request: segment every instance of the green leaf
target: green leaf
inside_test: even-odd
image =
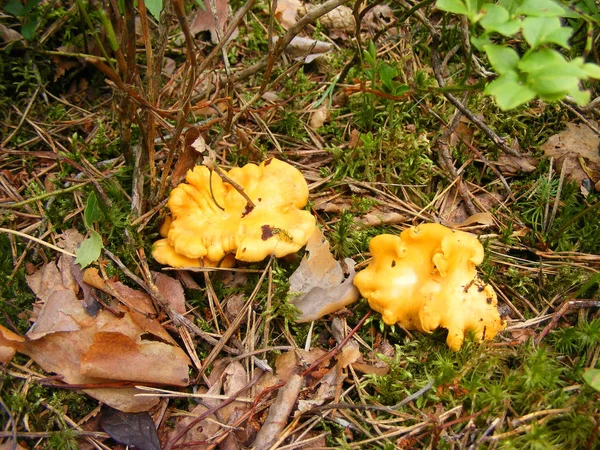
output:
[[[39,14],[31,14],[29,17],[27,22],[23,25],[21,29],[21,33],[24,38],[29,41],[33,40],[35,36],[35,32],[39,24]]]
[[[582,68],[586,75],[591,78],[600,79],[600,66],[595,64],[590,63],[582,65]]]
[[[471,42],[478,50],[483,51],[484,47],[487,45],[492,45],[493,43],[487,34],[483,34],[485,35],[477,36],[471,36]]]
[[[529,51],[522,57],[518,65],[518,67],[521,71],[533,73],[542,70],[546,70],[545,68],[552,65],[567,64],[566,59],[558,51],[545,48],[534,51]]]
[[[559,17],[526,17],[522,23],[523,35],[528,44],[534,48],[546,43],[554,43],[569,49],[568,41],[573,31],[571,28],[561,26]]]
[[[509,71],[496,79],[486,86],[484,93],[493,96],[501,109],[505,111],[516,107],[527,102],[535,97],[535,91],[519,82],[519,78],[516,72]]]
[[[481,10],[484,15],[480,21],[480,23],[487,32],[497,32],[506,36],[513,36],[521,29],[521,20],[510,20],[510,14],[506,9],[498,5],[492,4],[484,4]]]
[[[569,94],[574,101],[579,105],[582,106],[587,105],[590,101],[591,95],[589,90],[581,90],[578,88],[569,92]]]
[[[89,230],[90,236],[85,240],[81,244],[76,253],[77,257],[75,263],[80,265],[82,269],[86,267],[99,258],[103,245],[101,236],[93,230]]]
[[[570,92],[579,88],[579,78],[572,73],[569,69],[566,70],[562,67],[557,67],[553,73],[547,72],[538,72],[534,74],[530,74],[527,78],[527,85],[533,88],[540,98],[547,101],[554,101],[562,98]]]
[[[93,223],[97,222],[102,218],[102,214],[98,204],[98,200],[96,195],[93,191],[88,197],[86,206],[84,212],[84,221],[87,228],[92,228]]]
[[[390,91],[394,90],[393,78],[396,77],[397,73],[396,69],[384,62],[379,69],[379,76],[382,82],[386,88]]]
[[[563,7],[551,0],[525,0],[521,6],[516,10],[516,14],[535,17],[561,17],[565,15],[565,11]]]
[[[438,0],[436,4],[437,8],[441,10],[457,14],[467,15],[468,12],[465,3],[459,0]]]
[[[153,17],[158,20],[160,18],[160,14],[163,8],[163,1],[161,0],[145,0],[145,3],[146,7]]]
[[[511,48],[493,44],[484,46],[484,49],[489,59],[492,66],[500,75],[516,69],[520,59],[516,51]]]
[[[20,3],[16,0],[10,0],[4,7],[4,11],[7,13],[17,17],[20,17],[24,15],[26,11],[26,8]]]
[[[594,389],[598,391],[600,391],[600,369],[586,369],[583,374],[583,378],[588,385]]]
[[[495,4],[485,3],[481,9],[484,15],[480,21],[480,25],[487,30],[489,26],[490,27],[506,23],[509,19],[509,14],[507,10],[500,6]]]

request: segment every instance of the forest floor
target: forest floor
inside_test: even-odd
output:
[[[21,448],[228,448],[590,449],[600,448],[600,383],[593,369],[600,368],[600,219],[600,174],[598,102],[583,108],[565,101],[547,103],[535,100],[504,113],[482,91],[487,79],[486,62],[465,43],[466,24],[427,1],[417,5],[403,1],[348,6],[318,21],[324,9],[282,0],[274,12],[266,1],[213,1],[219,17],[226,18],[230,6],[235,16],[217,31],[208,0],[203,14],[195,2],[169,1],[158,21],[152,16],[163,2],[66,2],[29,2],[0,13],[0,228],[0,355],[5,360],[0,379],[0,449]],[[290,301],[289,282],[305,252],[249,263],[238,261],[235,268],[166,269],[151,256],[166,216],[168,195],[194,165],[206,164],[219,173],[271,158],[287,162],[302,174],[310,189],[307,207],[343,268],[362,270],[370,263],[369,240],[383,232],[395,235],[420,224],[433,222],[477,236],[486,251],[478,276],[495,290],[505,329],[482,342],[470,333],[458,352],[448,348],[444,327],[427,334],[385,323],[364,298],[311,322],[301,323]],[[293,241],[284,229],[269,228],[283,242]],[[271,189],[284,198],[288,180]]]

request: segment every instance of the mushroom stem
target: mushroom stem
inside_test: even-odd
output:
[[[255,208],[255,204],[251,200],[244,191],[243,187],[241,186],[226,175],[227,174],[215,165],[214,169],[219,176],[226,182],[232,186],[243,196],[247,203],[247,206],[244,215],[249,213]]]

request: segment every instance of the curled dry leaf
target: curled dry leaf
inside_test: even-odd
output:
[[[297,22],[296,18],[299,13],[299,11],[302,7],[302,2],[299,0],[278,0],[277,5],[275,11],[275,17],[284,29],[287,30],[293,26]]]
[[[359,294],[353,283],[355,273],[354,269],[355,261],[346,257],[345,262],[350,273],[348,278],[344,281],[344,272],[341,266],[335,259],[329,250],[330,246],[320,230],[316,227],[307,244],[308,255],[303,258],[298,268],[290,277],[290,293],[300,293],[290,301],[300,312],[297,322],[305,322],[317,319],[325,315],[336,311],[352,303],[358,299]]]
[[[536,170],[539,164],[539,159],[529,155],[522,155],[519,157],[507,154],[502,154],[498,159],[497,163],[499,169],[503,175],[512,176],[522,173],[530,173]]]
[[[204,0],[203,4],[204,8],[198,8],[195,18],[191,21],[190,32],[195,35],[201,32],[208,31],[210,32],[211,42],[216,45],[219,41],[219,40],[216,28],[216,22],[212,13],[209,0]],[[227,0],[216,0],[216,9],[218,18],[218,22],[221,33],[225,31],[231,15],[231,8]],[[236,38],[238,34],[238,30],[236,29],[229,39],[232,40]]]
[[[277,439],[279,434],[287,424],[289,416],[295,404],[303,384],[303,377],[299,375],[292,375],[285,384],[279,391],[275,402],[269,409],[269,413],[252,446],[257,450],[267,450]]]
[[[319,18],[320,24],[328,30],[330,38],[335,39],[342,38],[346,38],[355,31],[355,21],[352,8],[344,5],[341,5]],[[308,5],[306,8],[302,8],[298,11],[301,16],[318,8],[318,5]]]
[[[89,285],[106,293],[113,296],[129,308],[140,313],[150,315],[155,315],[156,311],[151,300],[150,296],[143,292],[132,289],[118,281],[104,280],[99,274],[98,270],[94,268],[87,268],[83,274],[83,281]]]
[[[184,178],[188,170],[192,169],[195,165],[199,155],[203,152],[202,144],[204,144],[204,140],[200,133],[199,129],[195,127],[191,127],[186,130],[184,137],[184,143],[183,150],[176,161],[171,179],[171,186],[173,187],[180,183]]]
[[[372,33],[376,33],[393,22],[395,17],[393,11],[389,5],[383,4],[379,4],[370,9],[365,15],[362,21],[362,30]]]
[[[218,406],[223,400],[214,397],[218,395],[230,396],[241,390],[248,382],[247,373],[242,364],[236,361],[230,362],[224,358],[215,362],[209,378],[210,389],[203,388],[201,393],[206,395],[201,404],[195,407],[188,416],[179,419],[174,430],[168,440],[172,442],[175,437],[185,430],[185,434],[178,440],[177,445],[184,445],[188,448],[197,449],[204,449],[209,448],[211,439],[217,436],[223,428],[222,424],[231,425],[245,412],[249,404],[241,401],[235,401],[219,409],[218,416],[212,415],[207,417],[190,427],[195,418],[206,412],[209,408]],[[202,444],[192,444],[192,442],[205,442]]]
[[[329,109],[327,102],[324,102],[321,106],[314,110],[311,114],[310,123],[310,127],[315,130],[323,126],[326,121],[328,122],[330,114]]]
[[[560,173],[564,163],[566,174],[569,178],[577,182],[584,190],[589,190],[589,183],[594,184],[600,181],[600,155],[599,151],[600,141],[598,134],[585,125],[581,124],[569,123],[564,131],[555,135],[550,137],[546,143],[541,146],[546,156],[555,158],[555,167],[557,172]]]
[[[379,207],[374,208],[374,209],[358,219],[358,222],[368,226],[379,226],[385,224],[398,224],[406,222],[408,219],[406,216],[394,211],[389,211]]]
[[[303,61],[307,64],[313,61],[324,54],[333,50],[333,45],[329,43],[299,36],[295,36],[287,46],[284,51],[288,56],[297,61]]]
[[[177,312],[181,314],[185,314],[185,295],[183,287],[180,281],[159,272],[152,272],[155,284],[158,289],[171,307]]]
[[[41,301],[35,323],[23,339],[0,327],[0,347],[3,355],[9,355],[8,347],[30,356],[43,370],[61,375],[64,382],[69,384],[101,386],[84,390],[87,394],[116,409],[127,412],[146,411],[157,403],[158,399],[147,397],[135,397],[140,391],[134,388],[101,388],[103,384],[124,381],[138,383],[153,383],[183,386],[187,385],[189,359],[159,322],[119,305],[111,307],[118,315],[102,309],[94,318],[88,314],[77,296],[79,289],[77,283],[72,281],[72,274],[65,273],[73,266],[67,261],[58,264],[51,262],[28,278],[28,282]],[[64,255],[60,258],[74,259]]]

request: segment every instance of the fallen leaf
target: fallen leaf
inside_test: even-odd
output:
[[[378,207],[358,219],[358,222],[368,226],[377,226],[385,224],[398,224],[406,222],[408,220],[407,216],[401,214],[394,211],[387,211],[379,207]]]
[[[17,334],[6,328],[0,325],[0,363],[4,364],[8,364],[16,352],[17,350],[21,348],[21,344],[26,340]]]
[[[327,102],[323,102],[323,104],[312,112],[309,124],[311,128],[315,130],[323,126],[326,121],[329,121],[329,114],[330,116],[329,108]]]
[[[539,159],[529,155],[523,155],[520,157],[516,157],[512,155],[502,154],[498,159],[497,163],[499,171],[506,176],[512,176],[524,173],[530,173],[535,171],[539,164]]]
[[[241,312],[245,303],[245,296],[242,292],[237,294],[233,294],[226,299],[226,303],[225,307],[227,316],[230,321],[234,320]]]
[[[476,224],[483,225],[494,225],[494,219],[492,214],[488,212],[483,213],[477,213],[470,216],[459,224],[454,225],[457,227],[465,227]]]
[[[0,24],[0,39],[5,43],[9,43],[17,41],[24,40],[23,36],[17,31],[10,28],[3,24]]]
[[[356,26],[352,8],[344,5],[341,5],[319,18],[319,23],[329,31],[329,37],[333,39],[347,39],[350,34],[354,33]],[[300,14],[305,14],[319,7],[316,5],[310,5],[304,10],[300,10]]]
[[[333,45],[330,43],[319,41],[309,38],[299,36],[295,36],[285,48],[284,52],[293,59],[297,61],[302,61],[307,64],[326,53],[333,50]]]
[[[532,330],[528,328],[521,328],[517,329],[509,330],[509,332],[514,340],[519,343],[521,344],[525,343],[535,336],[535,332]]]
[[[146,450],[160,450],[160,446],[156,429],[151,417],[147,412],[133,413],[125,413],[112,409],[108,409],[103,412],[100,423],[102,428],[111,438],[120,443],[125,445],[134,446],[139,449]]]
[[[555,167],[557,172],[560,173],[564,163],[567,176],[582,186],[587,189],[584,185],[591,181],[592,185],[600,181],[600,155],[599,151],[600,139],[599,135],[584,124],[569,123],[564,131],[550,137],[546,143],[541,146],[546,156],[555,158]]]
[[[67,273],[62,273],[52,261],[29,277],[27,281],[42,301],[34,324],[24,339],[16,339],[13,335],[2,330],[0,346],[8,346],[29,356],[45,371],[60,374],[65,384],[99,386],[121,380],[136,383],[144,382],[187,386],[189,359],[158,321],[119,305],[112,306],[117,315],[103,309],[94,317],[88,314],[75,294],[78,286]],[[148,410],[157,403],[158,399],[150,397],[135,397],[140,391],[134,388],[98,388],[83,389],[87,394],[116,409],[127,412],[136,412]],[[70,271],[71,264],[59,263],[63,271]]]
[[[191,22],[190,29],[191,34],[194,35],[204,31],[210,31],[211,43],[216,44],[220,41],[219,40],[216,29],[215,20],[212,13],[209,0],[204,0],[203,4],[205,8],[198,8],[196,16]],[[227,0],[215,0],[219,26],[222,34],[226,30],[231,14],[231,8]],[[238,34],[238,30],[236,29],[231,36],[229,40],[232,40],[236,38]]]
[[[279,391],[274,404],[269,408],[269,412],[266,419],[251,446],[257,450],[267,450],[278,438],[280,433],[287,424],[289,416],[295,404],[303,384],[304,378],[299,375],[292,375],[287,381],[285,385]]]
[[[104,280],[99,274],[97,269],[93,268],[87,268],[84,272],[83,278],[84,282],[104,292],[117,298],[122,303],[130,309],[146,315],[155,315],[156,313],[151,297],[145,293],[131,288],[118,281]]]
[[[185,177],[188,171],[194,167],[201,151],[199,151],[197,141],[204,144],[204,140],[200,133],[200,130],[196,127],[191,127],[186,130],[184,137],[184,143],[183,150],[180,155],[175,164],[171,180],[171,186],[174,187],[178,185]]]
[[[289,292],[293,294],[299,294],[290,301],[301,313],[296,320],[301,323],[314,320],[336,311],[352,303],[358,299],[359,295],[358,291],[353,284],[355,262],[347,257],[344,261],[348,268],[349,274],[348,278],[344,280],[344,272],[341,266],[335,259],[329,250],[330,246],[320,230],[316,228],[314,233],[310,237],[306,247],[308,254],[302,260],[297,270],[291,275]]]
[[[395,18],[394,13],[390,6],[385,4],[380,4],[375,6],[366,12],[361,23],[361,31],[366,31],[372,33],[380,32],[380,30],[393,22]]]
[[[277,5],[275,11],[275,17],[284,29],[287,30],[291,27],[297,22],[296,18],[299,12],[302,7],[302,2],[299,0],[278,0]]]
[[[54,81],[56,81],[64,75],[68,71],[74,68],[81,66],[82,64],[78,59],[71,57],[60,55],[54,54],[50,56],[56,67],[56,73],[55,71]],[[81,48],[73,44],[69,44],[65,46],[61,46],[56,49],[58,52],[65,53],[81,53]]]
[[[152,272],[155,284],[158,289],[171,307],[177,312],[181,314],[184,314],[186,310],[185,305],[185,294],[181,282],[162,273],[158,272]]]

